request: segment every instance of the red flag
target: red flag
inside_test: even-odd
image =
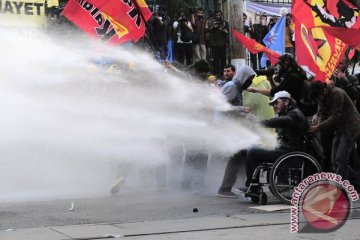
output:
[[[360,23],[358,17],[359,8],[354,5],[347,0],[333,0],[329,1],[319,0],[294,0],[292,7],[292,12],[296,18],[297,18],[309,29],[319,26],[329,26],[349,28],[360,28]]]
[[[129,32],[127,38],[135,41],[136,43],[145,33],[145,22],[143,21],[147,21],[151,18],[151,13],[144,0],[83,0],[75,0],[81,2],[87,2],[92,4],[105,13],[109,16],[111,16],[114,20],[127,28]]]
[[[146,0],[133,0],[134,4],[136,5],[137,9],[139,9],[142,14],[144,17],[146,21],[148,21],[152,15],[152,14],[145,1]]]
[[[132,40],[136,42],[145,34],[145,25],[140,13],[140,10],[138,10],[131,0],[73,0],[69,0],[62,14],[88,34],[105,42],[117,44]],[[149,15],[147,13],[147,18],[143,18],[148,21]],[[142,11],[146,11],[143,5],[140,5],[143,7]]]
[[[351,28],[351,29],[335,27],[325,26],[320,27],[327,33],[339,39],[345,43],[358,50],[360,50],[360,29],[355,29]]]
[[[347,47],[346,43],[324,31],[321,27],[329,25],[345,28],[357,27],[360,23],[357,18],[358,13],[353,9],[341,1],[336,0],[332,1],[314,0],[310,1],[304,0],[297,0],[293,2],[292,11],[294,15],[295,21],[296,50],[297,58],[299,64],[308,66],[310,70],[316,74],[316,79],[325,81],[330,78],[341,59]],[[340,9],[348,7],[347,16],[341,16],[345,12]]]
[[[254,40],[249,38],[233,29],[232,31],[237,40],[252,53],[255,54],[259,52],[264,52],[272,64],[276,64],[280,55],[280,54],[268,48],[267,48]]]

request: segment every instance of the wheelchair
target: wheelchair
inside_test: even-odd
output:
[[[270,192],[284,204],[291,204],[292,195],[294,191],[294,187],[298,186],[306,177],[322,171],[322,166],[324,158],[320,144],[314,136],[307,135],[304,139],[304,150],[307,152],[290,152],[280,157],[273,163],[261,163],[254,172],[252,178],[252,183],[250,184],[248,192],[245,193],[245,197],[249,197],[253,203],[260,203],[266,206],[267,202],[267,193]]]

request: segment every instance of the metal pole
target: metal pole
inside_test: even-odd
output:
[[[358,53],[359,52],[355,51],[354,61],[352,70],[352,74],[350,75],[354,75],[356,64],[358,61],[359,55],[358,57]]]

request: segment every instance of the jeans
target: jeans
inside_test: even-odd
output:
[[[280,149],[276,149],[270,150],[259,148],[251,148],[249,149],[241,150],[232,156],[229,161],[226,167],[222,183],[220,187],[219,192],[224,191],[230,191],[236,182],[237,174],[241,166],[244,161],[246,162],[246,174],[247,178],[244,186],[249,186],[251,182],[253,173],[260,163],[265,162],[274,162],[281,156],[289,152],[288,150]]]
[[[207,164],[209,156],[207,153],[202,152],[194,150],[191,150],[187,149],[186,152],[184,164],[183,171],[181,186],[185,190],[193,188],[201,188],[205,187],[205,177],[207,168]]]
[[[324,156],[325,158],[323,166],[322,166],[324,171],[327,172],[334,172],[336,168],[334,165],[334,162],[332,156],[332,148],[334,136],[334,130],[332,129],[325,129],[327,130],[320,131],[319,135],[320,141],[323,151]]]
[[[206,59],[206,46],[203,44],[197,44],[195,45],[194,46],[195,60],[197,61],[201,59],[207,60]]]
[[[225,171],[221,186],[220,187],[219,192],[222,192],[231,191],[231,190],[235,183],[237,178],[237,175],[239,171],[242,164],[245,163],[246,158],[247,154],[247,150],[242,150],[230,157],[230,158],[225,169]]]
[[[350,165],[351,157],[355,157],[352,153],[356,154],[354,150],[356,139],[351,140],[344,134],[340,132],[336,132],[333,140],[332,153],[332,159],[333,161],[336,165],[336,173],[341,176],[343,180],[347,179],[348,180],[354,184],[358,185],[360,182],[360,176],[354,170]]]
[[[254,172],[259,165],[264,162],[268,163],[272,163],[276,161],[279,157],[289,152],[289,150],[282,149],[278,149],[270,150],[258,148],[252,148],[248,150],[246,162],[246,174],[247,178],[245,184],[246,188],[250,185],[252,178],[252,176]]]

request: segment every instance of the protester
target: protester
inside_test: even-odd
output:
[[[272,19],[271,17],[267,26],[268,31],[270,31],[275,25],[279,19],[279,17],[272,17]]]
[[[335,86],[340,88],[344,90],[351,99],[355,102],[359,97],[360,92],[360,88],[355,77],[350,75],[347,70],[349,65],[349,60],[345,54],[344,56],[340,61],[338,65],[330,79],[327,83],[331,86]],[[320,131],[319,135],[319,139],[322,146],[324,155],[325,157],[325,161],[324,170],[329,171],[335,171],[336,169],[335,163],[331,161],[331,155],[334,135],[335,129],[333,128],[327,128]]]
[[[360,87],[358,79],[354,76],[351,76],[348,71],[348,69],[350,62],[347,56],[345,54],[342,59],[340,61],[330,80],[334,83],[336,87],[343,89],[354,102],[358,100],[360,97]]]
[[[222,11],[218,10],[214,14],[214,19],[210,23],[208,31],[210,36],[210,46],[213,59],[213,73],[219,77],[223,69],[226,64],[226,48],[228,44],[229,40],[229,23],[223,19]]]
[[[267,72],[271,75],[269,79],[272,87],[271,89],[265,89],[249,88],[248,90],[249,92],[258,93],[262,94],[266,96],[274,96],[277,92],[281,91],[285,91],[289,92],[293,99],[299,104],[301,99],[304,87],[304,82],[307,78],[306,73],[297,63],[293,56],[287,53],[281,55],[277,64],[279,68],[277,73],[275,73],[276,67],[273,71]],[[275,82],[280,82],[277,86]],[[300,104],[299,106],[299,108],[302,109]]]
[[[225,83],[221,88],[223,93],[226,97],[229,103],[230,103],[235,106],[242,106],[243,102],[242,95],[243,90],[246,90],[252,83],[253,79],[256,75],[256,74],[253,69],[247,66],[241,66],[236,72],[232,80]],[[244,108],[244,111],[248,112],[251,110],[248,108]]]
[[[154,13],[148,24],[151,26],[152,34],[154,35],[155,41],[156,41],[154,45],[156,48],[156,50],[160,52],[161,57],[165,57],[167,52],[167,30],[170,20],[170,18],[166,15],[164,10],[159,10],[158,12]]]
[[[183,64],[185,64],[185,59],[186,61],[186,65],[189,66],[192,64],[193,53],[192,48],[192,39],[194,30],[193,29],[191,23],[187,18],[185,15],[185,12],[181,11],[180,10],[178,20],[173,23],[173,29],[176,31],[177,35],[177,51],[178,61]]]
[[[232,80],[236,72],[236,69],[234,65],[230,64],[229,64],[225,66],[224,65],[223,72],[224,83],[229,81]]]
[[[243,102],[242,101],[242,92],[248,88],[251,84],[253,80],[256,75],[252,68],[246,66],[242,66],[236,71],[234,76],[232,80],[227,82],[223,85],[221,89],[228,102],[232,104],[233,107],[231,111],[225,112],[220,116],[225,117],[225,116],[237,119],[241,118],[245,118],[245,119],[249,116],[253,119],[252,115],[248,113],[252,110],[246,106],[242,106]],[[232,69],[232,65],[224,67],[224,76],[227,72],[229,73],[233,73]],[[239,158],[238,153],[231,156],[229,162]],[[235,195],[231,196],[232,191],[228,197],[234,197]],[[228,69],[229,71],[225,71]]]
[[[327,85],[325,82],[315,81],[310,84],[310,93],[312,98],[317,100],[319,105],[319,112],[314,116],[313,121],[314,126],[311,126],[309,132],[314,133],[330,129],[335,129],[335,134],[333,139],[332,152],[332,160],[336,167],[336,173],[342,176],[343,180],[348,179],[354,185],[360,188],[360,175],[354,170],[350,164],[351,160],[351,154],[355,154],[355,143],[360,134],[360,115],[350,98],[345,91],[337,87]]]
[[[253,31],[253,27],[251,21],[250,21],[245,13],[243,13],[243,21],[244,31],[244,35],[250,35],[251,38],[251,34],[252,36],[254,29]]]
[[[263,45],[264,45],[263,40],[267,34],[269,30],[268,31],[267,24],[267,16],[265,15],[261,15],[259,19],[259,22],[255,24],[253,24],[253,31],[254,29],[253,37],[256,41],[257,42]]]
[[[235,75],[236,71],[235,65],[229,64],[225,66],[223,70],[223,75],[221,80],[217,80],[215,83],[215,85],[219,88],[220,88],[226,84],[228,82],[232,80]]]
[[[268,119],[274,117],[275,115],[273,108],[268,104],[269,100],[269,97],[263,95],[259,96],[245,91],[244,93],[243,91],[243,105],[249,107],[251,110],[252,114],[253,114],[260,120]],[[259,89],[267,89],[271,88],[270,84],[265,76],[256,76],[253,80],[251,87]]]
[[[261,15],[259,19],[259,23],[253,24],[253,31],[251,37],[257,41],[255,42],[257,42],[265,46],[263,42],[263,40],[269,31],[267,27],[267,16],[265,15]],[[262,54],[264,53],[260,52],[257,54],[257,58],[255,62],[253,58],[252,60],[254,69],[258,69],[260,65],[260,60],[262,56]]]
[[[252,22],[250,21],[245,13],[243,13],[243,21],[244,31],[244,35],[249,38],[253,38],[254,30],[252,24]],[[258,60],[257,58],[257,54],[250,53],[250,57],[251,65],[253,69],[257,69],[258,67],[258,63],[257,65]]]
[[[258,165],[262,162],[274,162],[276,159],[285,154],[292,151],[299,151],[303,150],[303,144],[304,136],[308,128],[308,124],[303,114],[296,106],[289,93],[285,91],[279,91],[269,103],[274,108],[278,116],[261,122],[265,127],[276,128],[279,144],[277,148],[271,150],[255,147],[247,149],[241,150],[231,158],[226,167],[222,183],[218,191],[218,196],[223,197],[235,198],[238,196],[231,191],[235,183],[238,171],[241,163],[246,159],[246,177],[245,188],[241,188],[242,191],[247,192],[251,182],[256,181],[252,179],[253,173]],[[254,191],[251,188],[250,191]]]
[[[287,13],[286,16],[285,36],[285,52],[291,54],[295,59],[295,48],[294,35],[295,27],[293,21],[293,16],[291,13]]]
[[[206,60],[206,53],[205,36],[205,32],[207,28],[207,23],[205,19],[204,18],[204,11],[201,7],[196,10],[196,13],[192,15],[192,23],[195,35],[194,40],[193,38],[194,51],[195,61],[197,61],[201,59]]]

